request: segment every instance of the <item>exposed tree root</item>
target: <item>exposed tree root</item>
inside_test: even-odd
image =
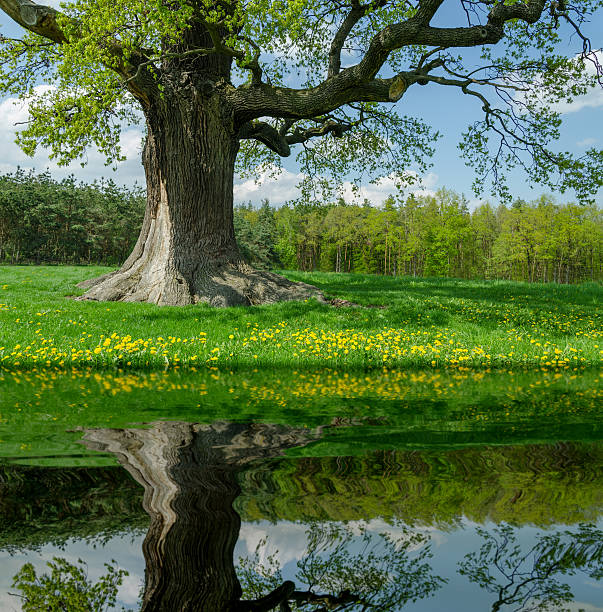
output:
[[[197,268],[183,273],[173,270],[156,270],[134,266],[82,282],[77,287],[89,289],[79,300],[145,302],[161,305],[175,305],[180,306],[199,303],[205,303],[219,307],[266,304],[295,300],[314,298],[322,302],[327,301],[317,288],[303,282],[294,282],[272,272],[256,270],[245,264],[229,264],[215,265],[211,270]]]

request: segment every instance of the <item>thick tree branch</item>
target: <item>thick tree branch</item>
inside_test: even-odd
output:
[[[305,129],[297,128],[290,134],[286,134],[294,122],[289,120],[278,130],[270,124],[263,122],[248,122],[241,127],[239,133],[239,139],[254,139],[262,143],[282,157],[288,157],[291,153],[290,145],[302,144],[313,138],[324,136],[331,133],[336,137],[340,137],[346,132],[357,126],[361,122],[343,123],[331,119],[323,118],[315,120],[320,124],[318,126]]]
[[[239,40],[247,43],[253,50],[253,56],[250,58],[246,56],[245,52],[230,47],[224,44],[219,28],[216,24],[205,21],[202,22],[209,35],[214,46],[212,49],[200,49],[206,54],[214,53],[225,55],[234,59],[240,68],[249,70],[252,75],[252,85],[257,85],[261,83],[263,72],[259,62],[259,58],[261,54],[261,49],[254,41],[247,37],[243,36],[239,36]]]
[[[68,39],[57,23],[57,16],[62,15],[59,11],[47,6],[37,4],[29,0],[0,0],[0,9],[25,29],[58,44],[68,43]],[[123,78],[132,94],[144,103],[149,100],[146,92],[150,87],[155,88],[153,79],[144,74],[141,68],[151,64],[142,53],[132,53],[128,64],[123,59],[123,49],[117,41],[113,40],[108,45],[109,54],[118,60],[118,64],[109,66]]]
[[[334,74],[314,88],[298,90],[271,86],[264,84],[257,87],[232,89],[227,95],[240,120],[244,122],[262,116],[268,116],[299,119],[321,116],[342,105],[360,101],[397,102],[412,82],[424,82],[416,72],[402,73],[392,79],[375,79],[377,74],[392,51],[410,45],[450,48],[467,47],[498,43],[504,35],[504,23],[512,18],[531,23],[537,22],[544,10],[545,0],[530,0],[513,4],[496,3],[490,11],[486,25],[450,28],[430,27],[429,22],[441,4],[441,0],[422,0],[415,16],[403,22],[386,27],[374,36],[362,60],[356,65]],[[338,45],[334,46],[330,62],[330,71],[334,71],[337,65],[336,57]],[[425,67],[421,67],[421,72],[425,75]],[[344,27],[342,35],[348,36]]]
[[[346,40],[352,29],[365,14],[365,7],[361,6],[358,0],[353,0],[352,4],[352,8],[342,23],[332,41],[329,53],[329,58],[328,79],[340,73],[341,65],[341,51]]]
[[[255,42],[246,37],[240,37],[240,39],[248,43],[254,50],[254,54],[252,58],[248,59],[242,53],[237,59],[237,65],[241,68],[250,70],[252,77],[251,84],[254,86],[260,84],[262,81],[263,72],[259,62],[259,58],[261,54],[261,50]]]
[[[239,116],[251,121],[254,114],[284,118],[294,122],[298,120],[323,116],[345,104],[356,102],[377,102],[390,103],[398,101],[404,94],[408,87],[414,83],[425,84],[428,72],[441,65],[443,60],[437,59],[417,69],[400,73],[393,77],[385,79],[373,79],[365,83],[355,84],[351,83],[346,87],[348,79],[341,79],[337,76],[310,90],[298,90],[276,87],[265,84],[252,88],[237,89],[231,88],[226,95],[233,107],[237,109]],[[340,76],[343,77],[347,71],[343,71]]]
[[[369,605],[363,598],[355,595],[348,590],[345,590],[337,595],[329,594],[316,594],[310,591],[294,591],[289,599],[299,604],[323,604],[325,610],[353,603]]]
[[[0,0],[0,9],[10,16],[13,20],[24,28],[34,33],[44,37],[56,43],[63,43],[67,40],[64,34],[57,24],[56,19],[59,12],[50,7],[36,4],[30,0]]]
[[[504,23],[512,19],[518,19],[532,24],[540,18],[545,6],[545,0],[529,0],[525,3],[521,2],[511,5],[497,3],[490,12],[486,25],[452,28],[437,28],[429,26],[426,20],[430,19],[439,5],[438,0],[424,0],[421,4],[416,16],[404,22],[386,27],[373,38],[363,59],[354,69],[361,80],[367,80],[375,76],[392,51],[412,44],[458,48],[498,43],[504,35]]]
[[[295,590],[295,584],[291,581],[285,581],[284,583],[267,595],[257,600],[252,600],[240,602],[236,612],[267,612],[274,609],[279,605],[291,598]]]
[[[354,26],[369,12],[384,6],[388,0],[375,0],[364,5],[360,4],[359,0],[352,0],[351,9],[341,24],[331,44],[329,55],[328,79],[339,73],[341,68],[341,53],[344,44]],[[439,6],[444,0],[430,0],[429,4],[436,4]]]
[[[258,121],[245,123],[239,130],[239,139],[254,139],[262,143],[282,157],[288,157],[291,153],[290,148],[285,136],[268,123]]]
[[[295,121],[291,119],[287,119],[282,122],[282,124],[279,129],[279,134],[284,137],[295,122]]]
[[[305,129],[296,128],[292,134],[285,137],[286,141],[289,145],[296,144],[301,144],[313,138],[324,136],[328,134],[332,134],[336,137],[340,138],[345,132],[349,131],[358,125],[358,122],[346,124],[333,120],[327,120],[319,126]]]

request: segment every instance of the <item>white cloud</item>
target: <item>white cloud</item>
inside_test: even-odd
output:
[[[353,185],[349,180],[343,183],[343,197],[348,202],[363,202],[366,198],[373,206],[381,206],[387,197],[399,193],[399,186],[401,192],[407,195],[413,194],[419,196],[430,196],[435,195],[434,188],[438,182],[438,178],[437,174],[431,172],[423,177],[419,176],[415,171],[409,171],[405,173],[409,180],[400,182],[398,178],[391,174],[380,178],[375,182],[360,186],[357,191],[354,190]]]
[[[233,191],[235,203],[241,203],[249,201],[257,203],[262,199],[267,198],[274,205],[279,205],[298,196],[299,192],[297,186],[303,178],[303,173],[295,173],[284,169],[274,177],[274,169],[269,169],[258,173],[256,178],[250,178],[243,181],[235,183]]]
[[[122,584],[119,589],[119,598],[125,605],[134,605],[138,602],[141,589],[144,582],[143,576],[139,575],[130,574],[123,578]]]
[[[436,189],[439,179],[438,175],[432,172],[430,172],[422,177],[418,176],[419,184],[416,186],[421,188],[409,188],[408,192],[418,196],[431,196],[435,195],[437,189]]]
[[[241,556],[250,556],[254,554],[260,543],[265,542],[258,550],[260,563],[265,564],[269,556],[273,556],[282,567],[288,563],[300,559],[306,554],[307,546],[307,538],[306,533],[309,525],[284,521],[274,524],[263,521],[257,524],[243,523],[240,530],[237,546],[237,554]]]
[[[145,179],[141,163],[141,152],[142,130],[136,127],[124,129],[121,136],[122,153],[126,156],[126,161],[116,164],[116,171],[105,165],[105,158],[95,149],[90,150],[86,158],[87,164],[82,168],[81,163],[78,159],[65,167],[61,167],[53,160],[49,158],[48,151],[39,149],[33,157],[27,156],[15,143],[16,135],[21,126],[28,118],[28,107],[26,102],[12,97],[0,101],[0,173],[13,173],[18,165],[26,170],[33,169],[38,173],[48,169],[54,178],[60,179],[72,174],[82,181],[91,182],[102,177],[111,178],[119,184],[131,186],[135,183],[144,185]],[[53,88],[47,85],[41,85],[35,88],[37,93],[43,93]]]
[[[577,112],[587,108],[598,108],[603,106],[603,87],[597,84],[585,94],[578,96],[570,102],[562,101],[552,104],[547,104],[546,99],[541,101],[543,105],[560,114],[568,114]],[[596,76],[596,65],[591,61],[585,61],[586,73],[591,77]],[[595,50],[594,55],[599,64],[603,63],[603,52]],[[516,97],[518,101],[522,100],[524,94],[518,93]],[[576,61],[581,61],[580,56],[576,56]]]
[[[249,179],[238,182],[234,185],[234,195],[235,203],[242,203],[250,201],[257,205],[261,199],[267,198],[272,205],[280,206],[286,202],[299,196],[298,184],[303,180],[304,174],[284,169],[276,175],[270,170],[259,173],[257,179]],[[398,181],[392,174],[380,178],[376,183],[367,183],[355,188],[351,181],[344,181],[340,189],[341,196],[348,202],[362,203],[365,199],[375,206],[381,206],[383,202],[389,195],[399,193],[396,185]],[[422,177],[412,170],[406,174],[413,180],[402,186],[404,194],[427,195],[434,195],[438,179],[437,174],[431,172]]]
[[[577,112],[585,108],[598,108],[603,106],[603,88],[595,87],[586,94],[578,97],[571,102],[559,102],[551,106],[551,109],[561,114],[567,114]]]
[[[400,548],[418,534],[425,537],[424,541],[412,543],[408,548],[409,552],[420,550],[424,548],[427,544],[432,544],[438,547],[446,543],[448,539],[448,535],[433,526],[425,525],[413,525],[413,526],[397,523],[392,524],[387,522],[381,518],[378,518],[367,521],[363,520],[357,521],[350,521],[345,525],[356,535],[360,535],[363,528],[374,536],[385,535]]]
[[[18,123],[22,123],[26,121],[28,117],[27,105],[15,98],[8,98],[0,102],[0,134],[8,133],[10,134],[14,133]]]
[[[140,129],[128,129],[123,131],[121,135],[120,143],[123,155],[125,156],[127,160],[133,160],[140,161],[142,153],[142,133]]]
[[[482,205],[488,203],[488,200],[487,200],[480,198],[473,198],[468,200],[467,205],[467,209],[468,207],[469,211],[473,211]]]
[[[583,148],[589,147],[597,143],[597,138],[588,137],[580,141],[576,142],[576,146],[579,147],[585,147]]]

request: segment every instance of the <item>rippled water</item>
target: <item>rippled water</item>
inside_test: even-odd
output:
[[[10,580],[27,561],[40,572],[53,556],[85,561],[91,582],[105,572],[104,562],[127,570],[116,605],[138,610],[214,610],[255,609],[280,608],[317,610],[326,605],[346,610],[517,610],[552,601],[552,609],[602,610],[600,575],[603,569],[601,389],[599,372],[398,372],[172,372],[139,374],[80,371],[0,372],[0,609],[21,609]]]

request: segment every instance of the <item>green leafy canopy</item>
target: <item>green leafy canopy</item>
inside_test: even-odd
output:
[[[118,141],[123,125],[139,121],[146,98],[139,83],[150,80],[161,96],[186,74],[195,76],[195,59],[222,56],[233,61],[232,71],[220,86],[226,100],[240,101],[260,90],[271,95],[316,97],[336,81],[356,90],[317,114],[293,114],[267,105],[265,116],[258,110],[249,122],[248,136],[243,136],[237,166],[242,173],[254,174],[258,167],[279,169],[282,153],[258,137],[259,125],[298,147],[298,160],[308,178],[304,188],[327,196],[332,190],[335,178],[393,176],[402,184],[411,180],[410,166],[424,172],[438,136],[421,118],[404,114],[404,92],[413,85],[427,85],[436,97],[445,88],[454,88],[475,110],[477,121],[464,133],[459,152],[476,172],[475,190],[479,194],[489,180],[500,197],[509,197],[505,181],[509,170],[520,166],[531,180],[559,190],[574,189],[581,200],[589,201],[603,183],[603,151],[592,149],[580,157],[548,148],[559,136],[561,117],[554,104],[581,96],[601,81],[600,53],[593,50],[581,28],[603,4],[601,0],[578,0],[567,6],[563,0],[371,0],[363,4],[357,0],[184,0],[177,3],[160,0],[79,0],[61,3],[60,13],[48,8],[32,27],[26,24],[23,0],[0,0],[0,9],[28,28],[21,38],[0,37],[0,90],[28,101],[31,117],[16,138],[25,152],[32,155],[38,146],[49,148],[52,157],[64,165],[82,156],[94,144],[110,163],[123,158]],[[581,54],[560,52],[565,37],[581,44]],[[442,10],[453,24],[448,27],[433,26]]]

